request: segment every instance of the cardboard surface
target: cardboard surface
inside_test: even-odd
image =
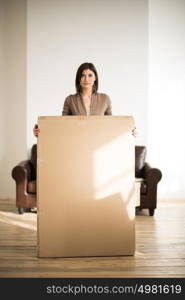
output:
[[[61,257],[94,256],[133,255],[135,248],[135,173],[134,164],[135,157],[134,138],[131,133],[134,126],[133,117],[107,116],[64,116],[62,117],[39,117],[38,123],[40,134],[38,139],[37,184],[38,219],[38,256],[43,257]]]

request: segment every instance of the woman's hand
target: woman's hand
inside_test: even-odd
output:
[[[40,132],[40,129],[39,129],[37,124],[36,123],[33,129],[33,133],[35,137],[39,137],[38,136]]]
[[[135,126],[133,130],[132,128],[132,135],[135,137],[137,137],[138,133],[136,129],[136,128]]]
[[[40,132],[40,129],[39,129],[37,124],[36,123],[33,129],[33,133],[35,137],[39,137],[38,136]],[[136,128],[135,126],[132,130],[132,135],[135,137],[137,137],[138,133],[136,129]]]

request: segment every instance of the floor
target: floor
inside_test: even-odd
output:
[[[136,215],[136,251],[134,256],[104,257],[72,258],[37,258],[37,213],[26,213],[19,215],[15,206],[15,200],[0,200],[0,277],[48,277],[52,278],[55,277],[68,278],[73,277],[77,278],[104,277],[108,278],[125,277],[133,278],[134,277],[167,277],[176,278],[181,277],[185,278],[185,200],[177,201],[178,200],[158,201],[158,206],[153,217],[148,216],[148,210],[143,210]]]

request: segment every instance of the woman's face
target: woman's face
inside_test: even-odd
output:
[[[80,81],[80,85],[82,88],[83,89],[88,89],[92,88],[96,79],[96,77],[94,73],[94,72],[89,69],[87,69],[83,71],[82,74]]]

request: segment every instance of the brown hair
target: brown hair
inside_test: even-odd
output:
[[[77,93],[79,94],[81,91],[80,81],[82,76],[83,71],[88,69],[94,72],[96,79],[94,83],[92,92],[97,92],[98,88],[98,76],[95,66],[91,63],[86,62],[86,63],[81,64],[78,69],[76,74],[76,78],[75,82],[76,88]]]

